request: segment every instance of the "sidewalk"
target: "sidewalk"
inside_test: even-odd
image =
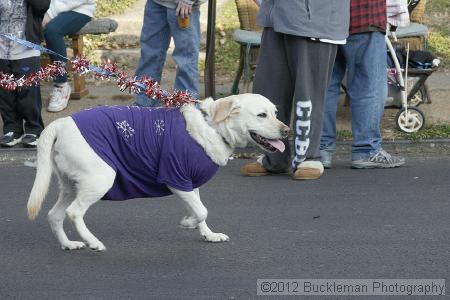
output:
[[[64,111],[57,113],[50,113],[46,111],[51,85],[47,82],[42,83],[43,108],[42,112],[44,123],[48,124],[55,119],[66,116],[83,109],[103,105],[128,105],[133,103],[134,96],[124,92],[120,92],[112,82],[94,80],[88,76],[87,83],[89,90],[89,95],[80,100],[70,100],[68,107]],[[420,106],[426,116],[426,124],[450,124],[450,72],[438,72],[431,75],[427,81],[433,103]],[[140,0],[122,15],[112,16],[119,24],[118,30],[110,36],[119,44],[125,43],[134,44],[138,43],[146,0]],[[103,50],[97,52],[103,58],[110,58],[115,62],[126,60],[128,64],[127,73],[132,75],[140,55],[140,48]],[[433,152],[440,148],[439,153],[450,153],[450,141],[442,140],[437,142],[413,143],[406,141],[395,142],[399,151],[416,151],[422,153],[428,149]],[[168,89],[172,88],[175,76],[176,67],[170,56],[173,46],[171,44],[161,83],[162,87]],[[399,109],[393,108],[386,108],[383,123],[383,135],[388,138],[390,133],[395,131],[395,115]],[[349,107],[344,107],[341,103],[338,110],[338,130],[351,130],[350,120],[351,116]],[[232,82],[227,82],[223,80],[217,80],[217,97],[222,97],[230,94]],[[207,17],[207,4],[201,6],[201,23],[203,42],[205,44]],[[24,158],[34,154],[28,150],[18,150],[14,148],[15,155]],[[1,149],[0,160],[11,160],[11,153],[7,153]],[[220,15],[220,7],[229,0],[217,0],[217,11]],[[342,143],[343,151],[347,151],[348,143]],[[201,80],[200,92],[204,94],[204,85]],[[422,146],[414,148],[413,144]],[[389,147],[386,141],[385,148]],[[205,53],[200,53],[203,58]],[[0,126],[4,125],[0,121]]]

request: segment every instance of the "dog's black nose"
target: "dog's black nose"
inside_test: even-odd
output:
[[[282,137],[284,138],[288,137],[288,136],[290,129],[288,126],[284,126],[284,127],[280,129]]]

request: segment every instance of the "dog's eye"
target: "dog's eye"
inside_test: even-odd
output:
[[[267,114],[265,113],[261,113],[257,115],[258,117],[265,118],[267,117]]]

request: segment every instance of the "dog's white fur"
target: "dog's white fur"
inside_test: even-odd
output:
[[[101,199],[112,186],[116,175],[114,170],[95,153],[85,140],[71,117],[55,120],[44,130],[38,142],[37,155],[37,175],[27,205],[29,218],[33,219],[37,217],[49,187],[52,171],[57,175],[60,191],[58,200],[48,214],[48,219],[52,230],[64,250],[80,249],[86,246],[100,252],[107,248],[89,231],[84,222],[83,217],[89,207]],[[180,108],[187,125],[187,131],[203,148],[208,156],[218,165],[225,166],[235,147],[244,147],[252,140],[248,131],[252,131],[266,138],[279,139],[286,137],[289,128],[276,118],[276,108],[270,101],[262,96],[253,94],[232,96],[214,101],[210,98],[201,102],[200,107],[206,115],[193,105],[186,105]],[[191,192],[184,192],[168,186],[173,193],[179,197],[190,213],[179,222],[183,228],[198,228],[205,240],[211,242],[222,242],[230,239],[226,234],[212,232],[206,224],[207,210],[201,201],[198,188]],[[63,224],[66,214],[72,221],[83,242],[69,240],[64,232]]]

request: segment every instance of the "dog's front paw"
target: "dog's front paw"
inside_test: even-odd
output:
[[[184,216],[179,223],[179,226],[185,229],[193,229],[197,228],[198,224],[198,220],[195,217],[191,216]]]
[[[207,235],[204,235],[204,237],[206,241],[216,243],[221,242],[225,242],[230,240],[230,238],[226,235],[222,233],[215,233],[213,232]]]
[[[92,250],[97,251],[105,251],[106,249],[106,248],[103,243],[99,241],[95,241],[95,242],[88,243],[88,247]]]
[[[77,250],[82,249],[86,247],[85,243],[78,241],[68,241],[68,242],[61,245],[61,248],[64,250]]]

